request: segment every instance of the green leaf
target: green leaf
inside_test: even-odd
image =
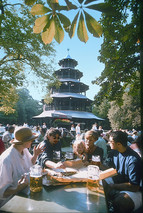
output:
[[[58,16],[60,20],[63,25],[63,26],[65,29],[69,27],[71,24],[70,20],[64,15],[60,13],[57,13]]]
[[[25,4],[29,6],[33,5],[37,0],[25,0]]]
[[[46,13],[51,12],[51,10],[43,5],[41,4],[37,4],[33,6],[31,10],[31,14],[35,16],[36,15],[44,15]]]
[[[93,2],[97,1],[99,0],[86,0],[84,3],[85,5]]]
[[[72,38],[74,36],[76,27],[77,21],[79,14],[79,12],[78,12],[73,21],[71,25],[71,27],[69,33],[69,37]]]
[[[93,34],[94,37],[100,37],[102,34],[102,28],[99,22],[98,22],[91,16],[86,12],[84,11],[86,22],[88,30],[91,34]]]
[[[35,24],[33,28],[33,32],[35,33],[39,33],[43,30],[47,23],[48,22],[49,22],[50,15],[46,15],[42,17],[36,19]]]
[[[117,15],[117,11],[108,3],[98,3],[100,4],[96,4],[85,7],[87,8],[100,11],[101,12],[105,13],[109,15]]]
[[[52,41],[55,35],[55,23],[53,19],[53,16],[51,20],[50,19],[49,29],[48,27],[46,31],[42,33],[42,41],[46,44],[50,44]]]
[[[67,5],[68,10],[75,9],[77,9],[77,6],[73,4],[68,0],[65,0],[65,1]]]
[[[57,10],[60,11],[64,10],[66,11],[70,10],[66,7],[68,6],[57,5]]]
[[[82,41],[86,43],[88,39],[88,36],[85,24],[83,16],[83,14],[81,13],[78,26],[77,31],[78,38]]]
[[[79,3],[82,4],[84,0],[78,0]]]
[[[54,17],[55,23],[55,36],[54,37],[57,42],[60,43],[63,41],[64,37],[64,31],[62,27],[58,18],[57,17],[57,16]]]

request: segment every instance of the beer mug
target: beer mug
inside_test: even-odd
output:
[[[53,151],[53,161],[56,162],[60,161],[61,159],[61,151]]]
[[[42,167],[38,165],[35,165],[31,167],[30,170],[30,191],[33,192],[40,192],[42,189]]]
[[[73,152],[67,152],[65,155],[65,159],[68,160],[73,160],[74,159],[74,155]]]
[[[88,189],[92,190],[93,191],[98,191],[99,187],[99,183],[100,171],[98,166],[94,165],[89,165],[88,168],[88,174],[87,185]]]
[[[101,161],[100,156],[98,155],[92,155],[92,164],[97,166],[100,167]]]

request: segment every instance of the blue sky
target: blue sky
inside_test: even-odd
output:
[[[78,64],[76,68],[83,72],[83,76],[80,81],[88,85],[89,85],[89,89],[86,93],[87,97],[93,100],[95,94],[97,94],[99,90],[99,86],[96,85],[91,83],[92,80],[95,80],[96,77],[100,76],[100,75],[104,68],[104,64],[100,63],[97,59],[99,55],[99,50],[101,49],[101,45],[103,41],[103,38],[97,38],[93,37],[90,33],[89,35],[88,33],[89,39],[86,44],[82,42],[78,39],[76,33],[75,36],[71,39],[69,38],[67,34],[66,33],[64,39],[61,44],[55,43],[56,56],[55,59],[55,69],[59,69],[60,68],[58,64],[59,60],[63,59],[64,58],[68,55],[68,53],[67,49],[69,48],[69,55],[73,58],[78,61]],[[45,93],[41,91],[40,85],[37,93],[37,88],[36,91],[34,86],[29,86],[28,88],[30,91],[30,93],[34,99],[41,100],[43,97]],[[97,21],[100,19],[101,13],[99,12],[95,12],[95,10],[92,14],[92,15]],[[104,1],[97,1],[97,3],[102,2]],[[69,16],[73,14],[68,14]],[[77,2],[76,0],[73,2]]]

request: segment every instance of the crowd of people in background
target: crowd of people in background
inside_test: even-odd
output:
[[[102,126],[99,126],[99,128],[97,123],[95,123],[91,126],[93,127],[89,130],[97,131],[98,135],[98,139],[95,143],[95,145],[103,149],[103,158],[106,159],[108,150],[110,150],[110,147],[108,141],[109,141],[109,137],[110,133],[114,130],[103,130]],[[11,145],[10,144],[9,142],[14,138],[14,131],[17,127],[18,126],[14,124],[12,125],[6,124],[8,125],[4,126],[1,124],[0,125],[0,154]],[[141,158],[141,131],[138,131],[134,129],[130,130],[121,130],[123,129],[120,130],[124,132],[127,134],[128,142],[128,146],[129,146],[136,151],[139,155]],[[43,141],[47,130],[48,130],[46,123],[41,124],[43,125],[30,126],[26,123],[25,123],[21,126],[28,127],[34,132],[38,134],[38,136],[35,140],[36,143],[39,143]],[[80,123],[79,123],[75,125],[73,124],[72,123],[71,128],[68,132],[67,128],[66,130],[72,138],[73,139],[72,143],[72,145],[75,140],[80,140],[84,139],[86,131],[89,129],[81,130]],[[64,134],[64,129],[66,129],[61,127],[57,129],[59,129],[61,133],[61,138]]]
[[[141,170],[142,148],[142,136],[141,132],[134,129],[130,130],[112,130],[106,131],[100,126],[98,127],[97,123],[93,124],[91,129],[81,130],[80,122],[75,126],[73,123],[69,131],[72,137],[72,141],[71,145],[73,150],[74,158],[79,158],[82,164],[88,166],[93,160],[93,156],[100,156],[100,165],[103,170],[112,167],[116,169],[118,174],[115,178],[105,180],[105,185],[109,202],[112,201],[114,212],[124,212],[129,213],[140,208],[142,205],[141,190],[142,185]],[[42,168],[47,167],[56,169],[59,168],[66,168],[68,163],[60,160],[62,158],[62,154],[61,150],[62,146],[60,139],[64,136],[64,128],[47,128],[46,123],[36,126],[30,126],[25,123],[19,127],[15,125],[8,125],[4,128],[0,124],[0,151],[1,159],[5,158],[5,154],[3,154],[6,150],[10,150],[12,146],[18,149],[21,147],[21,152],[23,153],[24,148],[28,148],[31,154],[29,159],[33,159],[38,164],[42,166]],[[31,138],[27,146],[26,140],[21,144],[17,137],[18,128],[21,128],[21,132],[25,129],[30,132]],[[53,162],[55,152],[60,153],[59,158],[59,162]],[[4,193],[12,193],[9,190]],[[30,149],[34,141],[34,146]],[[32,158],[32,154],[37,156]],[[10,155],[11,151],[8,151],[9,155]],[[35,143],[38,147],[36,149]]]

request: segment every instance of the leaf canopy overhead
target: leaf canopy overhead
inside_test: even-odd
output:
[[[53,44],[45,45],[42,41],[40,35],[36,35],[31,32],[32,26],[34,21],[34,17],[29,13],[29,9],[22,1],[19,3],[15,3],[11,0],[5,0],[1,2],[0,12],[2,13],[0,21],[0,111],[4,111],[6,113],[14,113],[14,106],[18,98],[16,93],[16,89],[23,86],[23,84],[37,85],[37,77],[39,84],[41,80],[45,85],[49,80],[53,79],[52,74],[52,69],[51,62],[54,57],[54,51]],[[36,23],[38,25],[45,22],[43,20],[38,19]],[[29,76],[34,75],[34,78],[30,78]],[[45,64],[45,58],[47,59]]]
[[[56,30],[56,35],[54,36],[55,31],[53,33],[52,31],[50,27],[51,25],[52,24],[48,24],[49,19],[44,19],[45,21],[45,25],[50,28],[49,30],[47,30],[47,36],[44,36],[44,41],[43,38],[43,27],[44,23],[41,23],[42,26],[38,25],[34,26],[33,31],[35,33],[41,33],[42,35],[42,39],[45,44],[49,44],[55,38],[58,43],[62,42],[64,38],[64,31],[68,33],[70,38],[72,38],[75,34],[76,29],[77,31],[77,35],[80,41],[85,42],[85,44],[88,40],[88,32],[92,34],[95,37],[100,37],[102,34],[102,28],[99,22],[98,22],[90,15],[84,10],[89,9],[96,10],[98,11],[107,13],[111,13],[115,15],[113,7],[110,5],[106,3],[102,3],[94,4],[98,1],[96,0],[78,0],[77,3],[69,0],[65,0],[65,2],[66,6],[60,4],[60,0],[47,0],[44,5],[42,4],[36,4],[32,7],[31,12],[31,14],[35,16],[39,15],[43,15],[56,16],[56,18],[54,19],[50,19],[55,26]],[[70,10],[74,10],[76,14],[74,18],[73,16],[73,21],[70,21],[69,17],[60,13],[60,11],[68,11]],[[37,1],[30,0],[28,1],[32,3],[28,3],[30,6],[31,5]],[[55,30],[53,26],[52,30]],[[49,39],[50,38],[48,37],[53,38],[53,39]],[[27,0],[25,3],[27,4]]]

